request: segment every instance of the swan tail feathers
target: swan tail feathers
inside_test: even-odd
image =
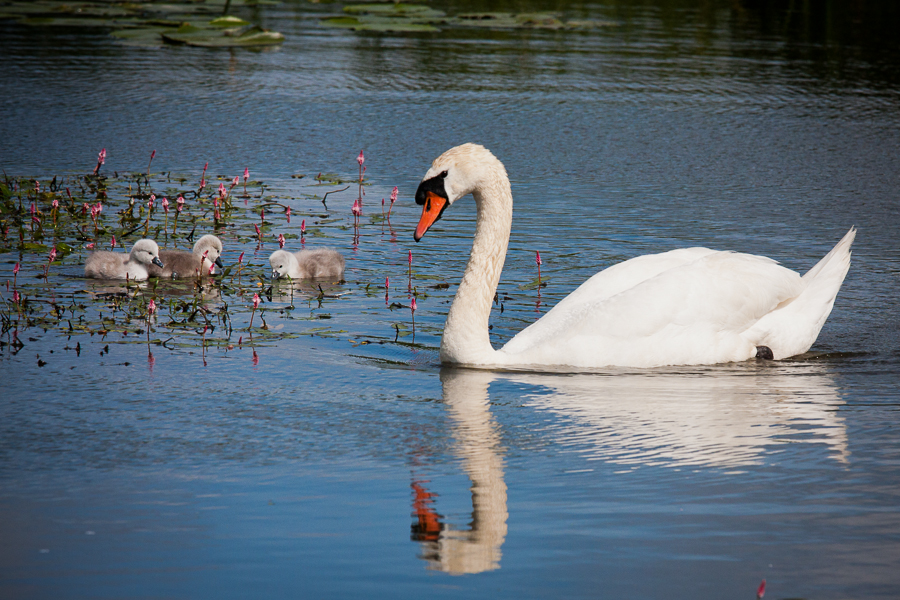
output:
[[[744,337],[758,346],[767,346],[772,349],[775,359],[788,358],[808,351],[816,339],[831,311],[837,295],[849,270],[851,255],[850,249],[856,234],[856,228],[852,227],[836,246],[801,278],[806,286],[800,295],[765,316],[745,333]]]
[[[855,239],[857,230],[854,225],[835,246],[831,251],[827,254],[813,267],[803,276],[804,280],[818,279],[820,273],[827,270],[831,275],[829,278],[839,274],[839,281],[843,280],[849,268],[851,251],[850,253],[850,248]]]

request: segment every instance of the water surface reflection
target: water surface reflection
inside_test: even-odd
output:
[[[846,464],[848,458],[847,435],[843,418],[838,409],[843,403],[832,377],[824,366],[796,363],[777,365],[735,365],[693,372],[662,372],[631,374],[550,376],[524,375],[515,377],[516,381],[541,386],[544,390],[528,395],[528,406],[567,418],[554,424],[555,436],[562,444],[576,446],[589,458],[630,465],[686,467],[693,466],[735,468],[761,464],[782,445],[797,443],[823,444],[833,460]]]
[[[501,549],[507,534],[507,487],[505,482],[500,429],[490,412],[489,385],[496,378],[492,372],[445,368],[440,375],[444,402],[452,422],[451,433],[455,441],[455,452],[462,461],[464,470],[471,481],[472,507],[470,527],[466,530],[456,529],[442,521],[429,502],[431,494],[424,490],[421,482],[413,481],[416,498],[414,507],[417,523],[413,525],[412,539],[420,542],[422,546],[421,557],[428,562],[428,568],[453,574],[476,573],[498,569],[500,565]]]

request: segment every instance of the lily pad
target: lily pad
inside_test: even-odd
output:
[[[165,32],[161,34],[163,40],[170,43],[204,47],[248,47],[281,44],[284,40],[283,34],[266,30],[256,26],[248,28],[224,29],[205,29],[190,25],[184,25],[174,32]]]
[[[552,13],[529,13],[517,14],[498,12],[486,12],[484,13],[468,13],[459,15],[452,20],[453,25],[468,27],[502,28],[515,29],[520,28],[543,29],[560,29],[565,28],[565,24]]]
[[[430,19],[440,18],[445,16],[444,12],[424,5],[396,3],[398,4],[389,3],[391,4],[369,4],[349,5],[344,7],[344,12],[356,15],[375,15],[387,17],[414,17]]]
[[[359,31],[404,32],[437,32],[441,30],[429,24],[412,22],[408,19],[404,19],[373,17],[364,15],[359,17],[336,17],[324,20],[321,24],[326,27],[343,28]]]

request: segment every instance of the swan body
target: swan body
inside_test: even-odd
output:
[[[210,234],[202,236],[194,245],[192,252],[178,251],[160,251],[160,258],[165,266],[161,267],[151,264],[148,269],[150,277],[179,278],[185,278],[208,274],[212,275],[214,271],[209,270],[214,265],[224,269],[220,256],[223,252],[223,246],[221,242],[216,236]]]
[[[272,270],[272,277],[276,279],[288,277],[292,279],[325,278],[342,279],[345,267],[345,261],[342,255],[335,250],[327,248],[317,248],[304,250],[294,253],[283,250],[274,251],[269,259]]]
[[[100,279],[128,279],[138,281],[146,280],[149,274],[147,268],[151,265],[162,267],[164,263],[160,260],[158,247],[155,241],[148,239],[142,239],[135,243],[129,254],[107,251],[95,251],[88,256],[85,265],[85,276]]]
[[[445,324],[440,353],[442,363],[475,366],[558,366],[585,368],[616,366],[643,367],[721,363],[747,360],[758,355],[778,359],[801,354],[811,347],[831,310],[850,263],[850,249],[856,233],[855,227],[803,277],[766,257],[702,248],[688,248],[630,259],[597,273],[541,318],[497,350],[490,345],[487,322],[507,250],[512,218],[512,196],[508,177],[502,163],[481,145],[463,144],[440,155],[426,173],[416,193],[416,200],[424,209],[414,236],[417,242],[452,203],[471,192],[477,205],[476,231],[470,258]]]

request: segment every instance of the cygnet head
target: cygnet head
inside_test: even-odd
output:
[[[422,217],[414,237],[417,242],[435,222],[440,219],[444,211],[457,200],[487,184],[498,183],[506,178],[506,172],[502,163],[486,148],[477,144],[468,143],[450,149],[434,160],[431,167],[426,173],[416,192],[415,199],[417,204],[424,207]]]
[[[130,253],[131,259],[143,265],[155,264],[160,267],[164,266],[159,257],[159,248],[155,241],[148,239],[141,239],[134,244]]]
[[[289,277],[296,259],[292,253],[283,250],[279,250],[272,253],[269,259],[272,270],[272,277],[275,279],[279,279]]]
[[[215,235],[208,234],[203,236],[194,244],[193,251],[193,255],[202,257],[206,252],[206,259],[220,268],[225,268],[220,257],[223,252],[223,246],[221,242]],[[204,264],[204,268],[207,268]]]

